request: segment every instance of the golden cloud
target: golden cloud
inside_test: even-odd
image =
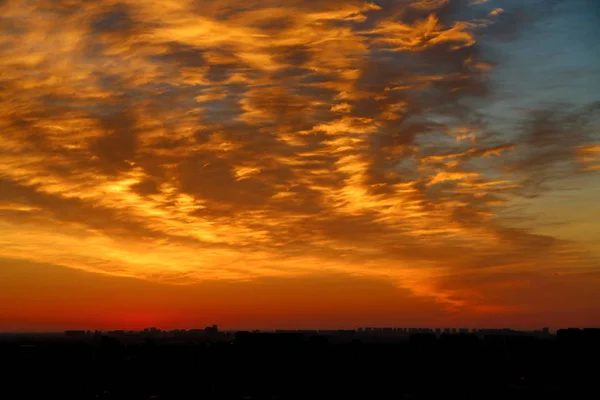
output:
[[[490,63],[482,59],[476,44],[481,21],[453,20],[445,10],[448,0],[407,1],[388,9],[370,2],[338,1],[265,1],[257,2],[180,0],[158,1],[39,2],[10,0],[0,3],[0,66],[3,91],[0,97],[0,256],[38,260],[99,273],[175,283],[305,275],[324,271],[390,279],[419,296],[430,297],[452,308],[468,307],[467,290],[443,287],[444,280],[481,258],[509,265],[508,257],[523,257],[527,266],[539,261],[521,255],[543,248],[553,266],[562,262],[548,244],[525,232],[506,229],[497,214],[525,184],[506,164],[520,145],[479,138],[476,133],[486,129],[459,117],[461,96],[483,96]],[[588,169],[599,167],[590,159],[598,154],[597,147],[581,147],[578,153]],[[502,307],[478,301],[478,311]],[[514,237],[532,246],[528,251],[516,245]]]

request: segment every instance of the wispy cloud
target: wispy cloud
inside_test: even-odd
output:
[[[473,104],[494,95],[490,75],[498,61],[487,59],[478,35],[502,32],[501,9],[469,8],[467,20],[456,2],[442,0],[391,2],[313,1],[102,1],[90,2],[9,0],[0,4],[0,108],[0,256],[40,260],[93,272],[175,283],[308,275],[325,271],[389,279],[418,296],[430,297],[452,310],[508,310],[502,299],[486,297],[486,284],[459,285],[455,283],[481,265],[483,277],[496,276],[496,270],[535,271],[542,262],[547,269],[588,268],[591,260],[573,244],[534,233],[531,227],[513,227],[506,213],[515,199],[541,193],[540,183],[598,170],[598,150],[593,140],[597,107],[542,109],[516,118],[517,130],[503,136],[478,114]]]

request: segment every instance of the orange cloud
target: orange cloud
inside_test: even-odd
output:
[[[408,1],[384,7],[373,3],[336,0],[320,2],[265,1],[242,7],[240,1],[104,1],[90,2],[55,2],[7,1],[1,3],[0,65],[3,90],[0,99],[0,257],[47,263],[109,276],[178,285],[193,285],[205,282],[244,282],[274,279],[307,279],[322,273],[390,282],[413,297],[450,312],[496,313],[514,309],[501,298],[486,297],[485,291],[455,283],[455,278],[479,264],[495,268],[534,269],[539,261],[559,270],[569,263],[579,268],[589,262],[586,255],[533,232],[531,226],[515,226],[510,213],[526,191],[568,164],[570,173],[597,168],[597,149],[584,133],[564,138],[563,131],[583,127],[582,116],[590,113],[536,115],[510,138],[498,138],[466,103],[486,97],[492,64],[479,49],[480,31],[493,22],[457,19],[444,0]]]
[[[584,164],[584,168],[587,170],[595,170],[600,169],[600,145],[594,144],[590,144],[588,145],[583,145],[578,148],[578,152],[579,158],[580,163]]]

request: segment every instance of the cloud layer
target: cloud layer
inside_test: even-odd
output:
[[[553,275],[592,274],[597,285],[598,261],[578,243],[534,230],[540,221],[520,209],[521,202],[546,195],[575,177],[587,180],[600,165],[597,137],[599,103],[545,106],[511,110],[499,123],[481,110],[495,97],[495,72],[503,64],[485,45],[513,40],[505,36],[528,10],[510,8],[510,2],[467,2],[438,0],[365,2],[272,0],[50,1],[0,1],[0,256],[46,262],[87,271],[178,284],[217,280],[245,281],[328,273],[390,280],[415,295],[433,299],[449,310],[486,313],[509,312],[518,306],[507,294]]]

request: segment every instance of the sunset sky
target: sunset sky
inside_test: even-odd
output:
[[[215,323],[224,328],[348,328],[362,326],[445,326],[529,328],[600,325],[600,2],[589,0],[260,0],[0,0],[0,330],[195,328]]]

